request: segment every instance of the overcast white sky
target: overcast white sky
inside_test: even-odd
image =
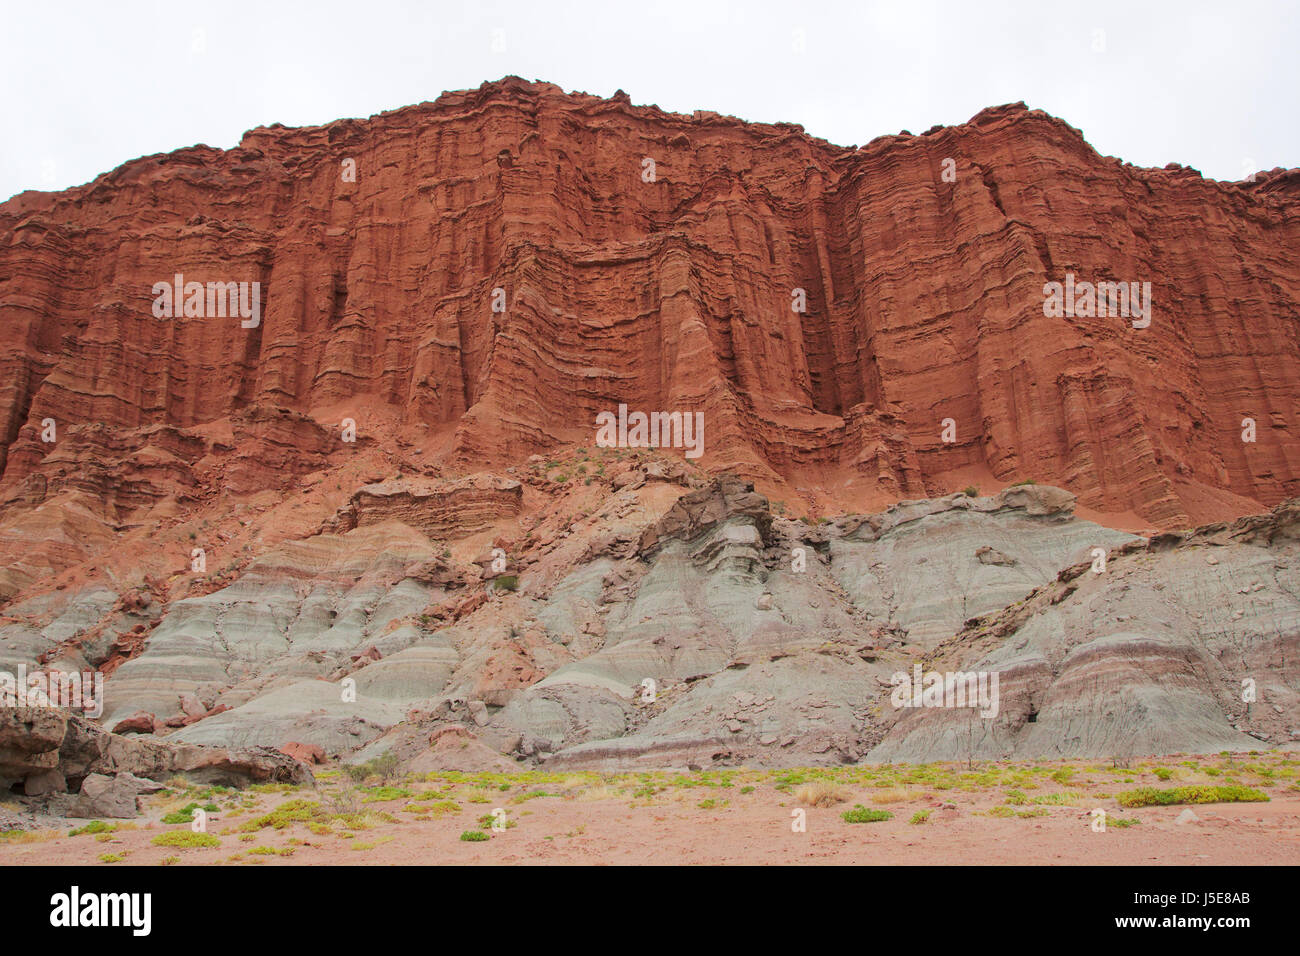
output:
[[[634,101],[680,112],[707,109],[756,121],[787,121],[840,145],[864,144],[878,135],[964,122],[984,107],[1023,99],[1078,126],[1097,150],[1146,167],[1177,161],[1217,178],[1239,180],[1248,169],[1300,166],[1300,15],[1295,2],[999,2],[728,2],[721,0],[409,2],[72,2],[7,0],[0,25],[0,200],[28,188],[59,189],[83,183],[135,157],[202,143],[229,149],[247,129],[276,122],[294,126],[363,117],[513,74],[607,97],[621,87]]]

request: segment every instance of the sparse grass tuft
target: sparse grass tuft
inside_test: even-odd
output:
[[[840,785],[828,780],[818,779],[802,785],[795,790],[795,797],[798,802],[807,806],[826,808],[844,802],[848,799],[848,794]]]

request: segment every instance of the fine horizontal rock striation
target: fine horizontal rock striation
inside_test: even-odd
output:
[[[992,615],[975,618],[926,658],[925,670],[1000,673],[1000,705],[996,720],[981,720],[968,709],[925,707],[904,709],[872,758],[888,760],[1049,757],[1071,754],[1129,756],[1141,754],[1249,749],[1267,741],[1300,739],[1300,502],[1292,500],[1267,514],[1123,545],[1099,574],[1088,562],[1066,569],[1023,601]]]
[[[1004,483],[1028,476],[1070,489],[1091,510],[1132,512],[1165,529],[1249,512],[1299,492],[1300,237],[1295,170],[1259,174],[1253,182],[1220,184],[1185,168],[1139,169],[1096,154],[1073,127],[1020,103],[986,110],[963,126],[879,138],[858,150],[830,145],[789,124],[750,124],[704,111],[689,117],[510,78],[390,113],[308,129],[256,128],[229,152],[200,146],[132,161],[84,186],[52,194],[25,192],[0,205],[0,441],[6,488],[37,472],[51,456],[77,454],[79,429],[191,428],[230,419],[251,406],[330,414],[326,426],[382,406],[407,423],[448,430],[458,461],[499,465],[570,442],[590,443],[596,413],[618,407],[705,413],[704,465],[770,483],[831,484],[876,503],[953,491],[974,468]],[[1044,283],[1081,279],[1151,283],[1151,325],[1136,329],[1127,317],[1044,316]],[[250,327],[222,301],[217,316],[155,318],[153,285],[260,282],[260,316]],[[230,477],[244,488],[282,467],[280,441],[316,455],[326,439],[285,424]],[[152,483],[184,483],[183,451],[162,447],[145,463]],[[1242,442],[1243,418],[1255,421],[1256,441]],[[41,440],[47,420],[67,439]]]
[[[345,531],[390,520],[401,521],[433,538],[461,537],[490,528],[495,521],[520,514],[523,487],[518,481],[487,475],[475,475],[453,481],[439,482],[422,479],[403,479],[364,486],[355,493],[337,517],[337,529]]]

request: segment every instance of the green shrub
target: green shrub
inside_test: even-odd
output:
[[[96,834],[113,832],[116,828],[116,824],[108,823],[98,820],[93,820],[82,827],[74,829],[69,832],[69,836],[75,836],[85,834]]]
[[[859,803],[852,809],[841,814],[842,819],[848,823],[863,823],[884,821],[892,818],[893,814],[888,811],[867,808]]]
[[[424,802],[424,795],[415,797],[415,801],[422,801],[417,804],[408,804],[404,809],[414,812],[427,813],[437,817],[448,814],[461,812],[461,806],[454,801],[445,799],[434,802]]]
[[[461,833],[459,840],[469,842],[480,842],[489,840],[490,838],[488,834],[480,830],[468,830]]]
[[[365,789],[366,795],[363,802],[384,802],[399,799],[413,797],[412,791],[404,788],[386,785]]]
[[[379,776],[383,781],[388,782],[396,776],[399,770],[399,757],[391,750],[364,763],[345,766],[345,771],[354,782],[361,782],[372,776]]]
[[[1150,787],[1144,787],[1120,793],[1115,797],[1121,806],[1132,808],[1148,806],[1237,802],[1267,802],[1271,799],[1263,792],[1242,786],[1221,786],[1199,785],[1160,790]]]
[[[170,813],[164,816],[160,822],[167,824],[173,824],[192,823],[194,816],[194,811],[200,809],[210,813],[219,811],[219,807],[214,802],[201,806],[197,803],[192,802],[181,809]]]
[[[186,848],[212,848],[220,846],[220,841],[216,836],[205,833],[197,833],[187,830],[179,830],[160,834],[152,838],[152,844],[159,846]]]
[[[284,803],[271,812],[243,823],[238,829],[242,832],[251,832],[270,827],[277,829],[283,829],[295,823],[317,822],[326,815],[321,804],[303,799],[296,799]]]
[[[969,497],[979,497],[979,489],[973,485],[963,488],[963,493]]]
[[[932,812],[930,809],[924,809],[916,812],[909,821],[910,824],[915,825],[923,824],[927,822]]]

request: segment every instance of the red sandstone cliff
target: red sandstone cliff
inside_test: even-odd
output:
[[[1027,478],[1071,488],[1088,509],[1134,513],[1163,528],[1254,510],[1300,492],[1300,329],[1300,172],[1274,171],[1249,184],[1209,182],[1190,169],[1143,170],[1097,155],[1068,124],[1019,104],[986,110],[963,126],[881,138],[856,151],[815,140],[796,126],[748,124],[704,111],[685,117],[512,78],[364,120],[342,120],[321,128],[252,130],[231,152],[199,147],[133,161],[85,186],[53,194],[25,192],[0,206],[0,442],[8,507],[32,506],[60,485],[113,501],[110,523],[162,497],[200,494],[221,450],[240,450],[222,473],[250,490],[316,467],[336,448],[341,417],[383,418],[439,436],[449,464],[505,464],[568,442],[593,444],[595,414],[625,402],[634,409],[705,412],[705,468],[738,471],[765,483],[820,488],[845,507],[951,491],[979,474],[1004,483]],[[1042,286],[1066,276],[1152,283],[1153,322],[1138,330],[1125,318],[1045,318]],[[180,273],[188,280],[262,283],[261,324],[245,330],[237,318],[154,318],[152,285]],[[1244,417],[1257,422],[1257,442],[1240,440]],[[793,289],[806,289],[807,312],[791,311]],[[43,420],[55,420],[58,440],[41,442]],[[951,418],[957,441],[941,442],[942,420]],[[505,312],[491,310],[496,287],[505,290]]]

